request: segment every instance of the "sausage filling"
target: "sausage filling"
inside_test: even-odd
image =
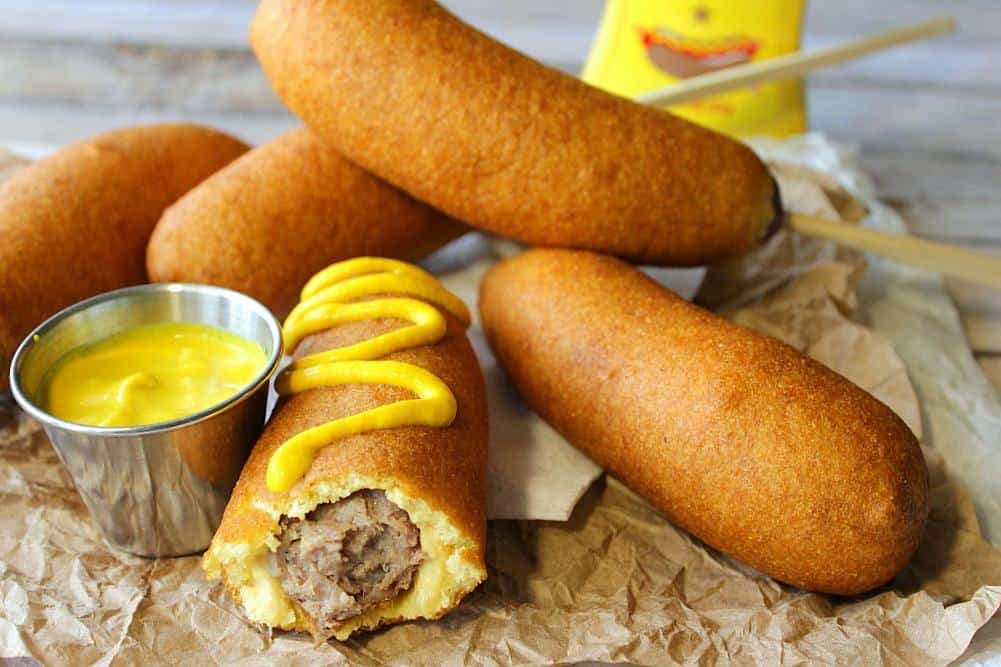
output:
[[[285,519],[276,558],[282,589],[312,617],[317,626],[316,631],[328,635],[343,622],[409,589],[416,571],[424,556],[421,550],[419,532],[405,511],[387,498],[382,490],[362,490],[334,503],[320,505],[303,519]]]

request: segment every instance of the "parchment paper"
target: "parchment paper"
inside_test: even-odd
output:
[[[970,496],[952,480],[937,450],[925,449],[933,484],[931,521],[915,559],[889,587],[858,598],[842,599],[811,594],[777,584],[713,551],[675,528],[613,479],[599,481],[586,492],[568,521],[491,521],[487,556],[491,578],[442,621],[403,624],[341,644],[314,645],[309,637],[250,628],[220,588],[204,583],[196,558],[150,561],[115,553],[103,545],[69,479],[38,427],[8,407],[0,416],[0,562],[0,658],[26,657],[53,664],[536,664],[590,660],[647,664],[944,664],[963,654],[975,633],[1001,606],[1001,554],[982,539]],[[948,453],[932,420],[918,404],[925,368],[902,364],[899,344],[860,324],[860,314],[878,312],[858,302],[856,287],[864,274],[861,256],[782,234],[748,261],[711,270],[699,299],[743,323],[782,337],[862,385],[893,407],[929,443]],[[824,141],[780,146],[826,174],[783,167],[779,178],[795,208],[857,218],[864,211],[842,191],[848,169]],[[936,339],[924,345],[930,367],[942,356]],[[967,386],[956,378],[943,393],[962,397]],[[963,416],[963,423],[981,425],[980,410]],[[962,431],[949,446],[962,449]],[[908,370],[920,391],[916,396]]]

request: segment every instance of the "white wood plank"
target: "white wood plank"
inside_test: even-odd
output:
[[[15,36],[137,43],[196,45],[243,48],[247,44],[246,31],[256,3],[239,0],[211,0],[205,3],[194,0],[76,0],[0,0],[0,34]]]
[[[256,4],[254,0],[65,0],[0,0],[0,32],[65,36],[73,35],[102,39],[135,39],[173,43],[212,45],[232,45],[243,43],[246,26]],[[994,0],[944,3],[940,0],[898,0],[882,3],[878,12],[873,11],[871,0],[841,0],[837,3],[816,1],[808,4],[804,29],[810,34],[849,35],[896,26],[945,14],[957,15],[962,33],[970,38],[989,42],[1001,36],[1001,25]],[[605,0],[509,0],[501,3],[494,0],[442,0],[444,5],[472,24],[502,32],[527,27],[543,30],[566,29],[578,34],[579,43],[585,47],[601,15]]]
[[[98,43],[78,40],[8,37],[0,41],[0,99],[24,101],[100,101],[127,104],[174,104],[199,108],[277,108],[278,104],[249,49],[223,49],[181,45],[159,46]],[[869,58],[811,76],[813,82],[823,88],[852,89],[863,88],[955,94],[1001,98],[1001,69],[993,65],[1001,59],[1001,47],[986,50],[962,44],[956,50],[944,50],[937,45],[925,44]],[[573,73],[579,69],[571,47],[558,46],[562,38],[557,33],[546,54],[548,61]]]
[[[941,0],[885,0],[881,3],[870,0],[814,0],[808,4],[806,23],[808,30],[836,34],[850,34],[923,20],[942,15],[955,15],[959,22],[959,31],[969,39],[991,41],[1001,37],[1001,21],[996,0],[963,0],[959,2],[948,2]]]
[[[73,104],[103,107],[115,106],[127,108],[169,108],[217,111],[282,111],[283,107],[264,76],[253,54],[245,50],[223,50],[176,46],[159,47],[9,38],[0,42],[0,101],[7,102]]]
[[[261,143],[299,124],[290,114],[261,114],[159,110],[82,108],[58,105],[21,105],[0,103],[0,145],[8,141],[42,145],[62,145],[106,130],[137,124],[168,122],[193,122],[206,124],[229,132],[254,144]]]
[[[900,204],[914,232],[934,237],[960,237],[972,240],[1001,238],[1001,127],[997,120],[1001,115],[1001,100],[889,89],[830,88],[817,84],[811,86],[809,100],[813,128],[840,140],[860,145],[860,165],[875,179],[880,196]]]
[[[809,109],[812,126],[837,138],[874,146],[895,146],[910,150],[930,150],[943,155],[969,153],[985,156],[1001,156],[1001,98],[972,96],[960,97],[951,92],[893,87],[875,83],[867,87],[849,86],[832,86],[816,80],[809,88]]]
[[[1001,58],[1001,41],[985,43],[969,40],[966,35],[960,35],[907,45],[812,73],[809,80],[823,83],[850,86],[858,83],[879,84],[889,82],[898,87],[920,88],[927,87],[966,94],[1001,96],[1001,70],[996,66]],[[811,33],[805,37],[804,50],[844,43],[858,35],[819,35]],[[864,34],[875,32],[869,28]]]

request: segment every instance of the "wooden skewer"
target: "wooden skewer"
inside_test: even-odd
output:
[[[798,52],[761,61],[727,68],[688,79],[672,85],[643,93],[635,97],[636,102],[659,106],[668,106],[703,98],[731,90],[802,75],[813,70],[843,62],[867,54],[909,42],[933,37],[955,31],[955,19],[946,17],[878,34],[840,45],[806,53]]]
[[[949,245],[926,240],[903,234],[885,233],[802,214],[791,213],[786,216],[789,228],[804,235],[833,241],[841,245],[871,252],[896,261],[936,273],[942,273],[995,288],[1001,288],[1001,258],[980,253]]]

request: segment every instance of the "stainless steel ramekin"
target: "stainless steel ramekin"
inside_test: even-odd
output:
[[[281,326],[265,307],[249,297],[227,289],[191,284],[155,284],[131,287],[96,296],[61,311],[32,331],[16,350],[10,370],[11,393],[23,409],[41,423],[108,543],[122,550],[147,557],[174,556],[194,553],[207,548],[243,464],[264,424],[268,384],[282,357]],[[106,428],[78,424],[58,419],[44,410],[48,373],[67,352],[136,326],[176,321],[193,322],[219,327],[261,344],[268,359],[265,367],[243,390],[225,402],[185,418],[146,426]]]

